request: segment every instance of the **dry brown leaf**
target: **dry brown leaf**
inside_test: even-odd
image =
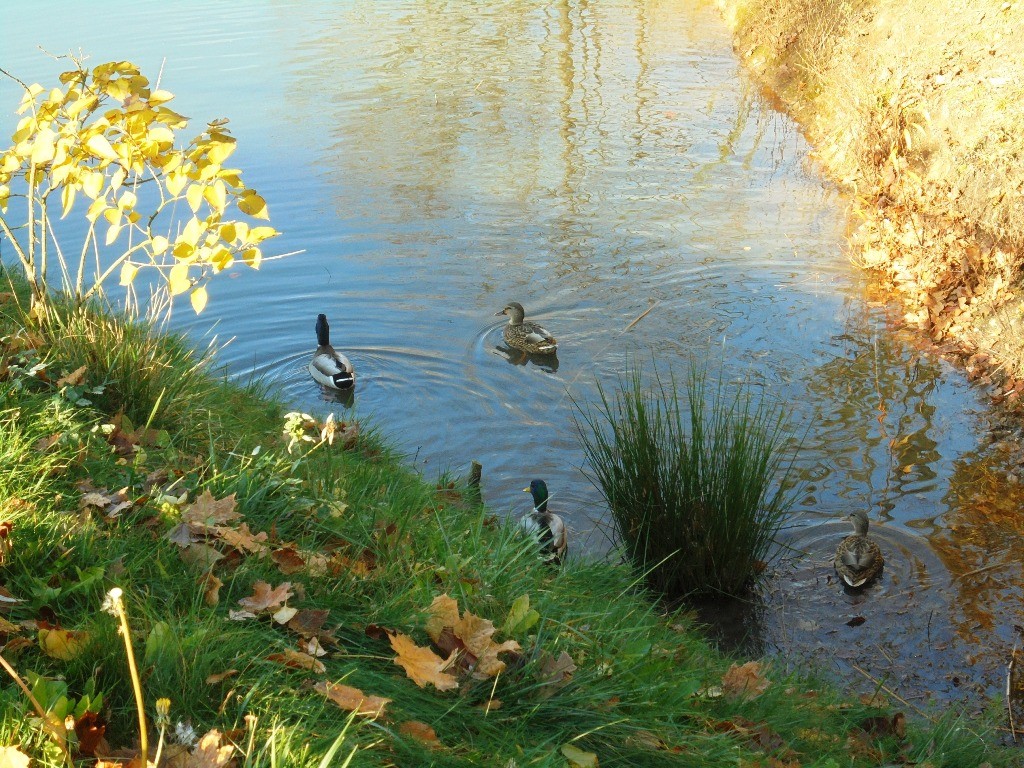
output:
[[[211,532],[227,544],[241,552],[246,552],[263,556],[268,550],[267,542],[268,536],[266,532],[254,534],[248,529],[248,524],[243,522],[235,529],[219,526],[213,528]]]
[[[772,684],[761,675],[762,668],[760,662],[751,661],[740,665],[732,664],[722,678],[722,687],[725,694],[732,697],[744,697],[755,698],[763,693]]]
[[[274,661],[290,668],[305,669],[311,670],[318,673],[322,673],[326,671],[325,665],[318,659],[306,653],[291,649],[285,649],[284,651],[272,654],[267,657],[268,660]]]
[[[182,520],[187,523],[208,526],[222,525],[240,517],[240,513],[235,510],[236,502],[234,493],[217,501],[208,490],[204,491],[182,514]]]
[[[34,450],[39,453],[46,453],[52,446],[58,442],[62,434],[63,433],[58,432],[52,434],[49,436],[41,438],[34,443]]]
[[[216,730],[211,730],[200,739],[199,743],[186,764],[187,768],[222,768],[230,761],[234,748],[231,744],[221,745],[221,733]]]
[[[545,654],[542,658],[539,675],[542,685],[558,688],[564,686],[571,678],[577,668],[571,656],[563,650],[557,658]]]
[[[20,632],[22,628],[18,625],[12,623],[0,616],[0,633],[9,634],[16,634]]]
[[[196,566],[204,570],[209,570],[220,560],[225,556],[216,549],[209,545],[201,543],[192,543],[180,551],[179,555],[185,563]]]
[[[260,581],[253,585],[254,592],[252,596],[240,599],[239,603],[243,608],[257,613],[270,610],[278,610],[292,594],[291,582],[284,582],[275,588],[266,582]]]
[[[294,547],[288,546],[271,551],[271,559],[277,564],[280,571],[286,575],[290,575],[298,572],[304,569],[306,564],[305,560]]]
[[[453,674],[444,671],[452,665],[457,652],[453,652],[447,659],[443,659],[428,648],[418,647],[409,636],[400,633],[389,636],[390,645],[398,655],[393,661],[405,669],[408,677],[420,687],[425,687],[428,683],[443,691],[457,689],[458,683]]]
[[[76,386],[82,383],[87,369],[87,365],[82,365],[81,367],[61,378],[56,382],[56,386],[60,388],[66,385],[72,386]]]
[[[383,716],[385,707],[392,699],[364,694],[360,689],[342,684],[325,681],[319,681],[313,689],[324,695],[342,709],[361,715],[376,717]]]
[[[287,623],[288,628],[305,638],[320,636],[334,640],[329,632],[321,631],[329,613],[327,609],[301,609]]]
[[[81,716],[74,719],[74,728],[78,741],[78,751],[82,754],[88,756],[95,756],[97,751],[102,746],[107,746],[103,740],[107,723],[102,715],[95,712],[87,711]]]
[[[230,669],[223,672],[209,675],[205,680],[207,685],[213,685],[219,683],[228,678],[238,674],[238,670],[234,669]]]
[[[500,644],[495,643],[492,638],[496,630],[492,622],[466,611],[460,619],[457,602],[446,594],[435,597],[428,609],[429,615],[426,628],[428,633],[444,652],[461,650],[457,644],[452,644],[445,630],[450,629],[453,636],[458,639],[473,656],[473,677],[479,679],[491,678],[505,669],[505,662],[497,658],[498,653],[519,651],[520,645],[514,640],[508,640]]]
[[[203,588],[203,596],[204,602],[207,606],[214,607],[219,604],[219,591],[224,582],[211,572],[200,577],[199,581]]]
[[[445,593],[435,597],[428,609],[428,618],[426,624],[426,631],[433,641],[437,642],[444,628],[448,627],[454,630],[459,621],[459,610],[457,602]]]
[[[439,748],[443,746],[439,740],[434,729],[430,726],[419,721],[406,721],[399,725],[398,731],[405,736],[420,742],[429,748],[434,749]]]

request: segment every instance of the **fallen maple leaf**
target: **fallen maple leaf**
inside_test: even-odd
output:
[[[214,729],[210,731],[201,738],[197,746],[186,763],[186,768],[222,768],[230,761],[234,748],[231,744],[220,746],[221,736],[220,732]]]
[[[215,548],[209,545],[197,542],[189,545],[182,549],[179,554],[182,560],[188,564],[196,566],[205,571],[209,570],[225,556]]]
[[[84,649],[91,639],[87,632],[61,629],[41,628],[38,632],[38,639],[41,650],[48,656],[66,661],[76,658]]]
[[[87,711],[81,716],[74,719],[74,730],[78,739],[78,751],[82,754],[88,756],[95,756],[98,749],[103,742],[106,726],[106,722],[102,715],[95,712]]]
[[[771,685],[770,681],[761,676],[761,663],[756,661],[750,661],[742,665],[732,664],[722,678],[722,687],[725,694],[734,698],[743,696],[754,698],[761,695]]]
[[[267,582],[259,581],[253,585],[254,592],[252,596],[240,599],[239,604],[244,608],[256,613],[280,608],[292,594],[290,582],[284,582],[277,587],[272,587]]]
[[[491,621],[475,615],[466,610],[460,619],[457,602],[446,594],[435,597],[428,609],[429,617],[426,626],[428,634],[444,652],[449,652],[461,650],[458,643],[452,643],[445,630],[451,630],[452,636],[459,641],[473,656],[473,676],[478,679],[493,677],[505,669],[505,662],[497,658],[498,653],[518,651],[521,646],[514,640],[508,640],[500,644],[495,643],[492,638],[496,629]]]
[[[284,651],[269,655],[267,659],[291,668],[306,669],[321,673],[326,671],[325,665],[318,659],[306,653],[290,649],[285,649]]]
[[[459,622],[459,610],[457,602],[446,594],[435,597],[427,610],[429,615],[426,624],[426,631],[433,641],[437,642],[444,628],[448,627],[454,629]]]
[[[541,682],[541,695],[545,697],[552,695],[554,691],[564,686],[571,680],[572,674],[577,668],[571,656],[563,650],[557,658],[550,656],[545,653],[542,657],[538,676]]]
[[[321,681],[314,685],[314,690],[324,695],[342,709],[361,715],[368,715],[374,717],[383,716],[385,707],[392,699],[364,694],[360,689],[342,684],[325,681]]]
[[[450,690],[458,688],[458,683],[453,674],[443,671],[450,667],[458,653],[454,651],[447,659],[443,659],[428,648],[418,647],[408,635],[400,634],[389,635],[390,644],[397,655],[393,662],[405,668],[408,677],[414,681],[421,688],[430,683],[440,690]]]
[[[443,746],[439,740],[434,729],[430,726],[422,722],[413,720],[404,722],[398,727],[398,731],[402,734],[419,742],[432,749],[436,749]]]
[[[182,513],[182,520],[188,523],[206,526],[221,525],[241,517],[239,513],[235,510],[236,502],[234,493],[221,499],[215,499],[207,489]]]
[[[305,560],[294,547],[288,546],[271,551],[271,558],[278,566],[279,570],[287,576],[300,571],[304,568],[306,564]]]
[[[287,623],[288,628],[305,638],[311,638],[322,637],[334,641],[333,637],[330,632],[321,631],[329,613],[327,609],[300,609]]]
[[[243,522],[235,529],[219,526],[212,527],[208,530],[230,546],[240,551],[263,556],[268,550],[267,542],[268,536],[266,532],[254,534],[248,529],[248,524]]]

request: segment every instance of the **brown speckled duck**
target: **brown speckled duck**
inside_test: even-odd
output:
[[[504,339],[509,346],[533,354],[554,354],[557,350],[557,341],[550,333],[539,325],[532,322],[524,321],[525,313],[524,308],[517,302],[509,302],[504,309],[494,315],[508,315],[509,319],[503,330]]]
[[[834,562],[835,568],[843,582],[849,587],[858,588],[867,584],[878,575],[884,564],[884,559],[878,544],[867,536],[869,523],[866,513],[858,510],[847,516],[853,525],[855,533],[842,541],[837,549]]]

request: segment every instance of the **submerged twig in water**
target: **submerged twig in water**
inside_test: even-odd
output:
[[[852,668],[861,674],[889,695],[912,709],[917,713],[931,722],[935,722],[934,718],[902,697],[854,663],[851,663]]]

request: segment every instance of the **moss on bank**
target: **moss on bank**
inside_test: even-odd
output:
[[[0,477],[0,523],[10,523],[2,548],[4,657],[34,685],[44,707],[103,693],[97,716],[69,740],[71,752],[132,755],[139,737],[125,653],[112,618],[99,609],[106,590],[123,587],[151,723],[160,697],[169,698],[173,740],[164,753],[176,765],[308,766],[327,763],[378,766],[686,766],[863,766],[894,763],[938,766],[1010,765],[1012,754],[993,746],[992,732],[953,713],[931,723],[916,718],[904,728],[903,715],[881,698],[853,701],[808,677],[783,677],[757,665],[739,666],[707,645],[686,615],[660,611],[625,568],[576,558],[560,570],[546,567],[518,530],[489,515],[463,488],[430,485],[404,467],[375,436],[339,427],[331,444],[302,416],[287,418],[280,402],[217,378],[185,344],[99,313],[74,313],[45,331],[30,327],[8,295],[0,305],[0,454],[7,472]],[[20,689],[6,676],[0,684],[0,742],[32,755],[34,765],[63,765],[55,734],[63,734],[61,717],[44,728]],[[497,628],[503,670],[472,655],[469,625],[487,635],[487,624],[473,620],[438,638],[429,628],[430,607],[442,594]],[[416,683],[397,662],[393,636],[445,654],[455,645],[452,662],[426,676],[458,683],[450,691]],[[386,699],[365,709],[330,682]],[[288,593],[286,614],[260,584]],[[204,751],[189,740],[214,728]]]
[[[1003,368],[1010,388],[1024,376],[1024,292],[1021,285],[1024,262],[1024,65],[1024,3],[999,0],[717,0],[722,13],[734,32],[736,49],[750,70],[777,95],[803,128],[827,173],[852,195],[852,257],[879,274],[884,284],[896,291],[904,303],[906,320],[942,342],[955,342],[966,356],[977,352],[970,367]]]

